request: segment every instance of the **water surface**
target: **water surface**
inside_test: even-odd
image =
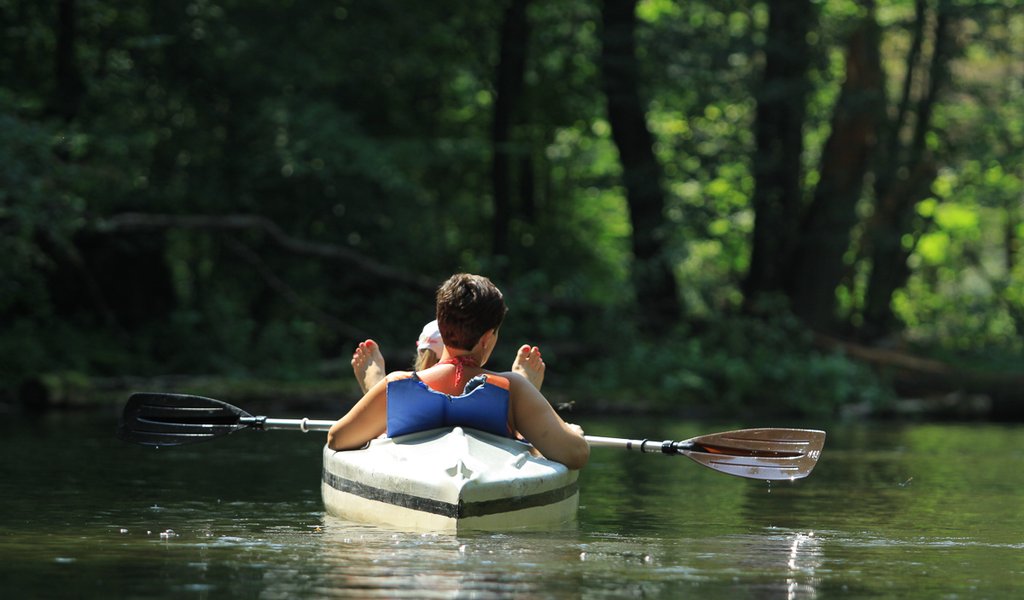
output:
[[[450,536],[402,532],[345,522],[325,514],[319,496],[321,434],[243,432],[205,445],[155,450],[127,445],[113,438],[115,414],[71,414],[5,419],[0,428],[0,597],[65,597],[286,598],[290,597],[429,598],[474,597],[609,598],[622,596],[728,598],[908,597],[917,598],[1012,597],[1024,587],[1024,428],[992,425],[874,424],[832,425],[821,461],[810,478],[791,484],[743,480],[716,473],[685,459],[596,448],[581,475],[581,507],[576,521],[550,531]],[[596,435],[682,439],[703,433],[765,424],[582,420],[587,431]]]

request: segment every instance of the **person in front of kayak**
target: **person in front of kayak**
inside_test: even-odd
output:
[[[354,376],[364,394],[386,376],[385,362],[379,346],[373,339],[368,339],[356,345],[351,362]],[[436,319],[424,325],[416,342],[417,352],[413,366],[413,371],[422,371],[438,363],[443,352],[443,343]],[[546,366],[538,347],[524,344],[519,349],[510,369],[524,376],[539,390],[543,382]]]
[[[438,289],[436,308],[438,323],[444,343],[441,359],[436,365],[419,372],[393,372],[370,388],[349,412],[333,425],[328,434],[328,446],[334,450],[356,449],[384,433],[393,436],[436,427],[463,425],[510,437],[523,436],[545,457],[575,469],[583,468],[589,458],[589,447],[579,426],[564,422],[536,387],[523,375],[513,371],[497,373],[483,369],[496,344],[499,330],[507,309],[500,291],[487,277],[457,273]]]

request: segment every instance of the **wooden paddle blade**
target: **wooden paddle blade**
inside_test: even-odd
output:
[[[808,454],[793,456],[774,457],[749,455],[741,456],[722,454],[716,454],[686,450],[681,450],[680,453],[700,464],[720,472],[740,477],[765,480],[794,480],[806,477],[810,474],[816,464],[818,454]]]
[[[824,431],[797,429],[763,428],[739,430],[701,436],[688,441],[687,447],[681,447],[678,452],[703,465],[721,472],[741,477],[768,480],[793,480],[807,477],[815,466],[823,448],[826,435]]]
[[[817,459],[824,445],[826,432],[818,430],[779,428],[757,428],[731,431],[700,436],[687,440],[688,449],[706,452],[713,454],[725,454],[737,456],[789,457],[810,455]]]
[[[134,393],[126,404],[116,434],[122,440],[149,446],[172,446],[203,442],[249,427],[251,423],[240,422],[243,417],[252,417],[248,413],[227,403],[204,397],[180,394],[152,393]]]

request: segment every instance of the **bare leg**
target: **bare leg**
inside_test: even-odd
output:
[[[378,382],[386,376],[384,359],[380,351],[378,344],[371,339],[367,339],[355,349],[351,363],[355,377],[361,389],[364,394]]]
[[[546,367],[541,355],[539,348],[534,346],[523,345],[518,352],[512,366],[512,371],[518,373],[526,378],[539,390],[543,382]]]

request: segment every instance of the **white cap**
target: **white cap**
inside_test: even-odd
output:
[[[424,326],[417,341],[417,351],[430,348],[435,354],[439,360],[443,352],[443,344],[441,335],[438,326],[437,320],[433,320]]]

